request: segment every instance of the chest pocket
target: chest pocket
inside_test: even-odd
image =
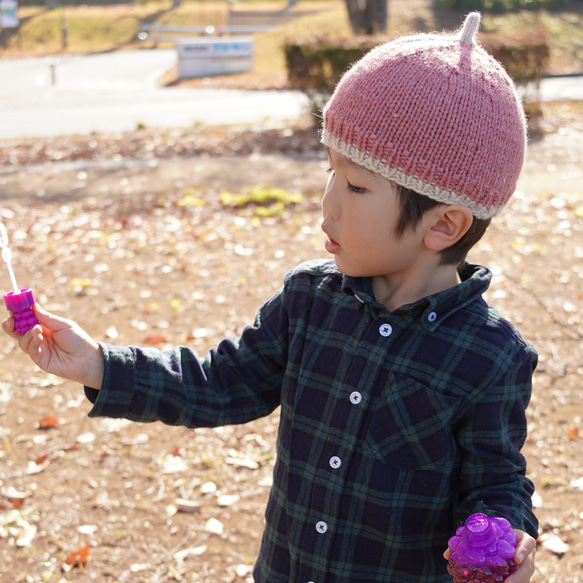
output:
[[[384,391],[379,400],[378,407],[372,412],[366,433],[365,444],[365,451],[385,464],[400,469],[428,469],[441,467],[453,461],[454,451],[454,440],[452,434],[452,419],[456,411],[459,399],[436,392],[408,377],[391,373]]]

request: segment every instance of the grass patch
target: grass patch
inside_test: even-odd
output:
[[[62,51],[62,25],[66,22],[68,33],[68,53],[86,53],[128,48],[149,48],[154,46],[152,40],[138,41],[137,35],[143,23],[154,23],[199,26],[220,26],[228,22],[228,3],[223,1],[184,2],[182,6],[173,9],[170,0],[165,1],[143,1],[133,4],[116,5],[107,7],[68,6],[49,12],[37,7],[21,7],[18,13],[21,20],[20,35],[10,40],[8,49],[0,51],[1,56],[15,56],[54,54]],[[310,13],[292,20],[269,32],[256,34],[256,64],[253,73],[233,76],[229,82],[246,84],[252,76],[257,86],[280,86],[285,83],[285,64],[282,46],[286,39],[319,35],[342,37],[351,35],[345,5],[342,0],[300,0],[290,12]],[[583,0],[573,0],[561,10],[522,10],[505,14],[484,15],[483,30],[509,33],[546,29],[551,39],[551,54],[550,73],[583,72]],[[463,19],[462,13],[436,6],[433,0],[391,0],[389,4],[389,35],[394,36],[411,32],[428,32],[438,30],[451,30],[459,27]],[[282,10],[286,5],[285,0],[241,0],[234,6],[233,10]],[[157,45],[171,47],[171,42]]]
[[[546,30],[551,40],[551,54],[550,71],[560,73],[583,72],[583,2],[579,2],[559,11],[551,11],[547,10],[533,11],[522,10],[517,12],[503,15],[485,15],[484,20],[484,29],[512,34],[514,33],[535,32],[542,29]]]
[[[228,22],[228,6],[227,2],[185,2],[179,7],[168,11],[161,15],[157,20],[158,24],[170,25],[193,26],[213,26],[218,27]]]
[[[62,26],[67,25],[67,51],[71,53],[85,53],[105,51],[125,47],[135,48],[139,46],[135,39],[142,22],[159,12],[162,4],[152,3],[145,5],[126,5],[106,7],[71,7],[59,8],[49,12],[36,8],[20,9],[19,14],[21,25],[18,37],[12,38],[7,53],[34,55],[54,54],[62,51]]]
[[[261,75],[274,71],[285,72],[285,57],[283,51],[283,45],[286,40],[301,37],[309,37],[317,35],[344,36],[350,36],[351,32],[345,8],[341,5],[330,4],[327,10],[312,15],[304,16],[283,25],[274,30],[256,35],[256,72]]]

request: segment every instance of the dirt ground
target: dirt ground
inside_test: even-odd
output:
[[[119,344],[153,345],[162,348],[183,342],[202,352],[226,335],[239,333],[261,304],[280,286],[285,271],[305,259],[325,256],[318,203],[325,184],[326,161],[310,131],[290,128],[257,133],[232,130],[145,131],[128,134],[0,143],[0,216],[8,230],[18,285],[33,288],[38,302],[51,310],[76,320],[96,338]],[[264,507],[271,481],[278,413],[244,426],[194,430],[86,417],[90,407],[79,386],[38,372],[6,337],[0,340],[0,567],[3,582],[248,582],[262,532]],[[488,300],[517,326],[541,354],[529,414],[530,432],[525,451],[537,490],[535,498],[541,533],[534,583],[583,582],[583,361],[582,349],[583,330],[583,125],[581,116],[559,105],[545,117],[546,136],[534,139],[518,193],[469,258],[492,267],[496,276]],[[7,270],[0,265],[1,289],[12,289]],[[220,194],[225,191],[257,197],[250,203]],[[268,197],[280,197],[274,206],[261,201]],[[259,193],[244,188],[266,185]]]

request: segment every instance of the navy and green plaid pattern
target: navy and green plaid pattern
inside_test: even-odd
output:
[[[226,339],[203,359],[184,346],[167,352],[102,345],[106,364],[102,391],[85,390],[95,406],[89,415],[123,417],[144,422],[159,420],[172,425],[207,426],[248,422],[282,406],[274,481],[266,512],[266,527],[254,575],[257,583],[438,583],[451,581],[442,554],[459,521],[476,510],[499,515],[536,537],[538,525],[531,508],[532,483],[525,477],[526,463],[520,451],[526,436],[525,409],[529,401],[536,354],[512,326],[484,303],[482,296],[492,277],[486,268],[465,264],[460,285],[391,312],[374,300],[370,279],[345,277],[329,262],[311,262],[287,274],[283,289],[260,309],[254,325],[246,328],[239,339]]]

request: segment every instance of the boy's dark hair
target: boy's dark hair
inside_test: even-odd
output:
[[[400,214],[396,229],[396,237],[402,237],[407,229],[413,229],[418,225],[424,214],[432,208],[444,204],[395,183],[400,206]],[[442,264],[452,264],[457,265],[464,261],[469,250],[481,239],[492,219],[479,219],[474,216],[472,224],[464,236],[451,246],[439,252]]]

